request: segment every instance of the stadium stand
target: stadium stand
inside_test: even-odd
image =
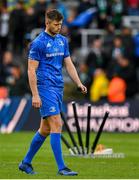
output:
[[[86,86],[90,89],[93,85],[96,75],[99,70],[103,71],[109,83],[115,76],[123,79],[126,84],[126,98],[138,98],[139,67],[139,42],[138,25],[139,5],[138,1],[126,0],[115,0],[111,1],[105,0],[78,0],[74,1],[46,0],[31,1],[27,0],[26,1],[20,0],[19,1],[13,0],[2,0],[0,3],[0,88],[2,88],[3,96],[7,95],[8,96],[16,95],[17,96],[30,94],[27,79],[27,54],[30,41],[36,37],[38,33],[44,29],[44,15],[46,10],[50,8],[55,8],[63,13],[64,19],[63,27],[61,31],[62,34],[67,36],[69,40],[71,53],[73,61],[77,68],[81,78]],[[64,70],[63,70],[65,82],[65,98],[70,96],[78,99],[78,95],[74,86]],[[92,100],[90,93],[89,93],[86,98]],[[69,91],[69,87],[71,87],[71,91]],[[7,89],[5,93],[4,89]]]

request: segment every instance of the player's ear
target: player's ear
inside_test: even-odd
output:
[[[47,18],[45,22],[46,24],[47,27],[51,22],[51,20]]]
[[[47,18],[45,21],[45,25],[48,26],[49,24],[49,20]]]

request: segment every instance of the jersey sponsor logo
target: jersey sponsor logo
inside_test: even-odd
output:
[[[54,53],[46,54],[46,57],[51,57],[60,56],[64,56],[64,53],[62,52],[56,52],[58,53]]]
[[[49,112],[55,112],[56,110],[57,109],[53,106],[49,108]]]
[[[48,42],[46,47],[51,47],[52,45]]]

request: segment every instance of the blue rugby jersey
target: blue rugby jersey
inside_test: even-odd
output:
[[[64,84],[63,80],[62,71],[63,61],[66,57],[70,56],[68,44],[66,37],[62,36],[63,35],[58,34],[54,37],[45,32],[42,32],[33,40],[30,46],[29,54],[28,58],[32,60],[36,60],[39,61],[39,65],[36,73],[37,75],[37,85],[39,86],[43,85],[44,87],[51,88],[63,88],[63,84]]]

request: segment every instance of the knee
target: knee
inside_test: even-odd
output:
[[[50,129],[45,127],[40,127],[39,129],[39,133],[43,136],[47,137],[50,133]]]
[[[50,129],[51,129],[51,133],[61,133],[62,129],[62,123],[60,119],[57,119],[53,118],[51,122]]]

